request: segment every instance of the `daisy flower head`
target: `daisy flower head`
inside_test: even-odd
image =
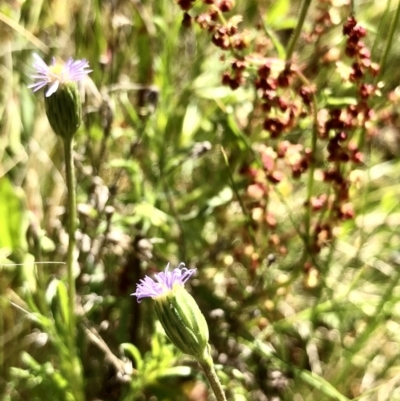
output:
[[[187,269],[183,263],[176,268],[169,272],[169,263],[166,267],[165,271],[154,275],[154,279],[147,276],[137,284],[136,292],[132,294],[137,297],[138,302],[147,297],[153,298],[155,311],[168,337],[174,345],[184,353],[192,356],[201,361],[209,360],[210,356],[208,343],[209,337],[209,332],[206,320],[195,300],[186,290],[184,286],[186,282],[196,271],[196,269]]]
[[[60,86],[73,82],[79,82],[93,70],[89,69],[89,64],[87,60],[74,60],[70,57],[66,63],[57,63],[54,57],[53,57],[51,65],[47,65],[44,61],[38,54],[33,53],[34,61],[33,66],[36,72],[30,76],[35,81],[27,87],[30,88],[35,92],[44,87],[48,87],[44,97],[49,97],[57,91]]]
[[[148,276],[141,280],[137,285],[136,292],[130,295],[136,295],[139,304],[143,298],[155,298],[172,290],[176,284],[183,287],[186,282],[196,271],[196,269],[187,269],[184,263],[180,263],[180,265],[171,271],[169,271],[170,264],[168,263],[164,272],[161,272],[154,275],[154,279]]]
[[[35,81],[27,87],[30,88],[35,92],[42,88],[46,88],[44,100],[45,102],[46,113],[50,124],[56,134],[65,140],[71,141],[82,122],[82,101],[77,83],[83,79],[90,72],[89,65],[86,60],[74,60],[71,58],[65,63],[59,63],[53,58],[51,65],[47,65],[39,55],[33,54],[34,60],[33,66],[36,72],[30,76]]]

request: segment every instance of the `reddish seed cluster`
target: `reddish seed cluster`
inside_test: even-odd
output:
[[[290,177],[294,178],[298,177],[309,168],[310,160],[310,154],[309,149],[304,149],[303,145],[299,144],[294,144],[286,140],[279,143],[276,149],[271,146],[261,145],[256,149],[260,156],[262,168],[245,165],[241,169],[240,173],[248,179],[248,184],[246,194],[246,207],[250,210],[254,223],[254,230],[268,230],[269,246],[273,251],[284,255],[287,251],[286,244],[286,239],[277,233],[280,228],[277,220],[276,213],[272,208],[267,208],[272,198],[276,198],[276,191],[275,186],[283,181],[287,181]]]
[[[250,37],[246,31],[239,31],[239,25],[243,18],[237,15],[227,19],[223,14],[231,11],[235,4],[233,0],[203,0],[203,3],[208,7],[198,15],[193,17],[186,11],[181,24],[185,27],[190,27],[194,20],[200,28],[208,32],[211,36],[212,43],[220,49],[224,51],[230,51],[235,58],[232,63],[231,70],[224,73],[222,77],[222,83],[228,86],[233,90],[245,84],[245,80],[243,76],[243,71],[249,66],[245,61],[245,56],[242,52],[249,47],[250,41]],[[185,11],[189,10],[194,5],[192,0],[177,0],[180,7]]]
[[[261,100],[261,108],[264,113],[263,126],[264,130],[267,131],[272,139],[277,139],[284,133],[290,131],[296,124],[298,118],[302,116],[303,110],[300,102],[294,100],[290,88],[295,77],[295,71],[288,65],[277,75],[271,74],[271,62],[266,60],[258,69],[254,84]],[[299,91],[302,95],[300,95],[300,99],[308,106],[310,105],[312,92],[312,88],[301,87]]]
[[[348,174],[354,165],[362,163],[364,158],[354,137],[355,132],[366,128],[373,117],[373,112],[367,103],[376,91],[373,85],[364,82],[365,75],[374,73],[377,68],[369,68],[374,64],[365,62],[369,56],[368,49],[358,40],[358,48],[362,52],[354,52],[353,73],[355,65],[360,65],[361,76],[355,80],[350,75],[349,80],[355,86],[358,99],[356,104],[328,110],[324,108],[318,112],[318,135],[320,143],[326,153],[326,158],[322,159],[322,166],[327,165],[322,171],[322,180],[331,190],[314,197],[304,204],[314,212],[311,224],[309,251],[316,254],[331,241],[333,228],[342,221],[354,218],[355,212],[350,199],[350,184]],[[311,85],[301,85],[296,92],[301,102],[285,98],[285,89],[293,88],[296,71],[285,69],[277,76],[272,75],[271,64],[267,62],[258,68],[255,85],[260,95],[262,111],[266,114],[263,121],[263,128],[269,132],[271,138],[277,139],[297,125],[299,118],[310,115],[313,105],[312,99],[316,89]],[[286,168],[290,167],[292,178],[297,178],[309,170],[311,165],[317,163],[311,149],[303,149],[301,145],[295,145],[285,140],[280,140],[276,145],[277,159],[272,162],[270,155],[260,152],[265,174],[266,183],[253,182],[261,175],[252,172],[247,195],[258,198],[267,197],[273,192],[273,185],[282,181],[287,174]],[[362,29],[353,24],[346,31],[351,36],[365,36]],[[325,218],[321,218],[315,213],[321,213]],[[357,42],[351,39],[352,46]],[[358,63],[361,58],[363,63]],[[282,159],[283,163],[278,162]]]
[[[361,80],[368,71],[372,76],[376,76],[379,71],[379,66],[375,63],[371,63],[371,54],[365,43],[361,39],[365,37],[367,33],[366,29],[359,25],[353,16],[350,16],[347,20],[343,28],[343,33],[347,38],[345,52],[347,56],[355,60],[352,66],[353,71],[350,76],[350,80],[354,82]]]
[[[346,110],[336,109],[331,109],[328,113],[329,117],[320,127],[319,133],[320,139],[328,139],[327,149],[328,155],[327,160],[330,162],[348,162],[350,161],[357,164],[363,161],[362,153],[358,149],[354,141],[349,141],[349,136],[358,126],[357,112],[355,116],[354,113],[355,106],[349,106]],[[322,109],[319,115],[324,122],[324,118],[322,115],[328,111]]]
[[[333,228],[342,221],[354,218],[355,212],[351,202],[349,174],[355,165],[362,163],[364,158],[358,146],[358,136],[361,130],[369,131],[374,115],[369,103],[376,94],[376,87],[368,82],[368,78],[377,76],[379,70],[378,65],[372,62],[370,52],[363,40],[368,33],[351,15],[344,24],[343,33],[346,38],[345,55],[350,58],[351,73],[344,79],[354,87],[356,102],[342,107],[316,110],[317,104],[314,99],[317,88],[307,81],[306,75],[319,73],[312,66],[300,67],[294,63],[286,64],[281,60],[268,57],[268,51],[275,49],[268,38],[259,33],[254,43],[250,43],[250,35],[245,31],[238,29],[243,17],[235,15],[228,17],[222,14],[233,10],[234,4],[233,0],[203,0],[203,12],[191,17],[187,11],[184,15],[183,24],[189,27],[193,21],[203,30],[209,33],[212,43],[232,57],[230,68],[222,74],[222,83],[234,90],[245,86],[252,86],[257,94],[251,125],[257,129],[261,126],[272,141],[267,145],[259,145],[256,149],[262,166],[245,162],[240,172],[248,180],[245,201],[247,207],[253,219],[255,230],[264,229],[269,230],[270,246],[277,252],[286,253],[285,235],[278,233],[279,223],[273,210],[269,210],[271,197],[277,185],[289,179],[297,179],[306,173],[313,175],[317,173],[324,184],[319,193],[307,198],[304,213],[311,213],[308,249],[310,253],[317,253],[333,239]],[[313,149],[288,141],[286,134],[298,131],[303,118],[307,124],[311,119],[317,124],[317,146]],[[320,13],[308,38],[316,43],[334,25],[331,18],[331,0],[320,1]],[[336,62],[342,58],[340,48],[335,48],[323,57],[316,58],[324,63],[324,68],[339,68]],[[189,0],[178,0],[178,4],[186,11],[192,7],[194,2]],[[305,272],[316,271],[312,265]],[[253,262],[258,265],[258,256]]]
[[[323,181],[328,184],[333,191],[329,199],[325,197],[311,198],[311,206],[314,211],[324,209],[330,212],[328,217],[331,227],[337,220],[341,221],[354,218],[355,213],[349,197],[350,184],[347,173],[352,170],[352,166],[363,162],[364,157],[353,136],[355,132],[362,130],[368,130],[368,126],[373,117],[373,112],[367,103],[376,92],[375,86],[363,82],[368,74],[374,76],[377,69],[371,61],[369,51],[361,39],[366,36],[366,30],[358,25],[354,17],[349,17],[343,27],[343,33],[348,37],[345,50],[346,55],[353,58],[352,69],[349,80],[355,86],[358,98],[356,104],[328,110],[323,109],[318,112],[319,138],[327,141],[327,161],[331,164],[323,172]],[[320,248],[320,244],[315,238],[314,249]],[[318,231],[316,226],[314,231]]]
[[[316,224],[313,234],[313,240],[312,244],[314,253],[318,253],[322,248],[328,244],[330,240],[332,240],[333,235],[332,234],[332,227],[328,224]]]

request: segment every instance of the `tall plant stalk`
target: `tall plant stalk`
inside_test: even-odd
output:
[[[297,20],[297,24],[295,29],[289,42],[286,54],[286,62],[290,62],[297,42],[300,36],[311,2],[311,0],[303,0],[301,6],[299,15]]]
[[[66,170],[67,198],[68,210],[68,232],[69,238],[67,256],[67,277],[69,301],[69,329],[71,337],[75,338],[76,327],[75,326],[75,300],[76,294],[74,272],[74,254],[76,243],[76,239],[75,237],[77,225],[76,188],[75,187],[76,183],[73,158],[73,138],[68,138],[63,141],[64,143],[65,166]]]
[[[81,362],[78,356],[76,340],[76,328],[75,307],[76,295],[74,271],[74,254],[76,246],[77,213],[76,190],[76,182],[73,157],[73,137],[63,139],[65,162],[66,175],[67,195],[68,217],[68,234],[69,238],[68,242],[67,259],[67,272],[68,294],[68,308],[69,312],[68,321],[69,344],[71,351],[71,362],[73,369],[71,375],[74,381],[71,385],[76,401],[80,401],[85,399],[83,392],[82,373]]]

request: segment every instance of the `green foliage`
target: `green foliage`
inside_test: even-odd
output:
[[[23,200],[23,194],[13,187],[11,181],[6,177],[2,177],[0,180],[0,230],[1,234],[0,241],[0,248],[7,251],[23,254],[28,250],[25,234],[27,229],[27,212],[26,212]]]

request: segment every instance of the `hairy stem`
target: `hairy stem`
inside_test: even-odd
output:
[[[77,214],[76,193],[76,183],[73,156],[73,138],[68,138],[64,140],[64,148],[66,175],[67,192],[68,222],[68,232],[69,238],[67,254],[67,272],[69,312],[68,320],[69,344],[71,352],[71,360],[72,368],[68,375],[72,378],[71,386],[75,397],[75,401],[82,401],[85,399],[83,389],[81,360],[80,362],[77,351],[76,336],[75,301],[76,295],[74,272],[74,252],[76,245]]]
[[[199,361],[200,365],[208,380],[217,400],[218,401],[227,401],[226,397],[221,384],[216,373],[212,359],[211,360],[211,357],[205,360]]]
[[[75,299],[76,295],[75,290],[75,281],[73,272],[74,254],[76,243],[75,235],[77,226],[76,221],[77,222],[75,177],[73,157],[72,151],[73,145],[73,139],[64,139],[65,168],[66,166],[66,180],[68,195],[67,193],[68,203],[68,232],[69,238],[67,256],[67,274],[69,302],[69,326],[71,337],[75,340]]]

